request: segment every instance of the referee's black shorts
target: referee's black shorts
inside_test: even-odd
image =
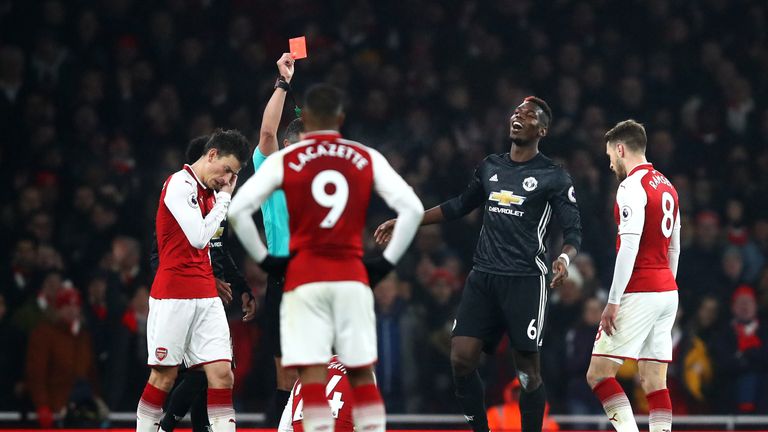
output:
[[[265,296],[265,313],[264,324],[267,348],[271,353],[273,357],[282,357],[280,342],[280,305],[283,293],[284,280],[284,276],[280,276],[276,277],[268,274],[267,281],[267,288]]]
[[[541,346],[547,300],[548,287],[546,276],[504,276],[472,270],[467,278],[463,292],[452,334],[454,336],[467,336],[481,339],[484,343],[483,350],[492,354],[505,332],[509,337],[512,348],[522,351],[537,352]]]

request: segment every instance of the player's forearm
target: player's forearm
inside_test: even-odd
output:
[[[564,244],[562,250],[562,254],[564,254],[568,256],[568,261],[570,264],[574,260],[578,253],[576,246],[569,244],[565,243],[567,244]]]
[[[668,255],[669,265],[675,279],[678,271],[679,257],[681,249],[680,242],[680,227],[676,227],[673,232],[668,251]]]
[[[268,102],[263,115],[260,131],[258,148],[261,153],[266,156],[279,150],[277,135],[278,130],[282,114],[287,92],[281,88],[276,88]]]
[[[420,226],[421,225],[429,225],[443,222],[445,220],[444,215],[442,209],[440,205],[433,207],[428,210],[424,212]]]
[[[394,228],[391,240],[383,252],[384,258],[391,263],[395,264],[405,252],[413,239],[423,217],[424,213],[423,205],[411,188],[408,188],[408,192],[402,195],[393,206],[398,215],[398,222]]]
[[[249,256],[259,263],[263,262],[268,253],[267,249],[261,241],[256,225],[253,220],[250,212],[239,211],[239,212],[230,213],[230,223],[241,243]]]
[[[639,248],[640,235],[631,234],[621,235],[621,245],[617,254],[612,285],[608,297],[608,303],[615,304],[620,304],[622,295],[623,295],[630,280]]]

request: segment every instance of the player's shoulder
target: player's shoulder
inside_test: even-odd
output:
[[[180,188],[186,190],[191,190],[196,191],[198,181],[194,174],[188,166],[185,167],[174,173],[167,179],[166,183],[168,188]]]

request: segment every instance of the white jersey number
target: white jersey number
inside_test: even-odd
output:
[[[326,170],[318,173],[313,180],[311,185],[312,195],[315,201],[320,205],[331,209],[320,224],[321,228],[329,229],[334,227],[338,221],[346,206],[349,194],[349,188],[348,183],[344,176],[339,172],[334,170]],[[328,185],[334,186],[334,191],[329,194],[326,190]]]
[[[327,400],[332,411],[332,415],[334,418],[338,418],[339,412],[342,408],[344,404],[342,400],[342,393],[334,390],[336,386],[341,380],[343,376],[337,375],[333,375],[326,385],[326,397],[331,396],[331,392],[333,394],[332,398]],[[293,417],[293,422],[301,421],[303,418],[303,397],[297,404]],[[294,393],[294,397],[298,396],[301,390],[301,384],[298,384],[295,389]]]
[[[661,223],[661,230],[663,234],[666,238],[670,238],[672,234],[674,226],[674,200],[672,196],[669,192],[664,192],[662,195],[662,207],[663,217]]]

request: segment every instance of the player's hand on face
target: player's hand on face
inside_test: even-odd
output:
[[[244,292],[241,296],[243,316],[242,321],[247,322],[253,320],[256,315],[256,312],[258,308],[258,303],[255,297],[250,293]]]
[[[294,72],[294,68],[295,60],[290,53],[283,53],[279,60],[277,61],[277,65],[279,73],[286,81],[290,83]]]
[[[230,183],[225,184],[221,189],[221,192],[225,192],[231,194],[232,194],[236,185],[238,177],[237,174],[233,174],[229,182]]]
[[[565,279],[567,279],[569,273],[564,259],[558,258],[552,263],[552,269],[554,276],[549,287],[554,288],[561,286]]]
[[[390,219],[379,225],[374,233],[374,238],[377,244],[382,245],[386,245],[391,239],[393,230],[396,223],[396,219]]]
[[[602,314],[601,319],[601,326],[603,330],[608,336],[612,336],[616,329],[616,325],[615,322],[618,314],[619,308],[619,304],[614,304],[608,303],[605,308]]]
[[[232,290],[230,284],[220,279],[215,278],[216,287],[218,294],[222,301],[224,305],[229,305],[233,298]]]

